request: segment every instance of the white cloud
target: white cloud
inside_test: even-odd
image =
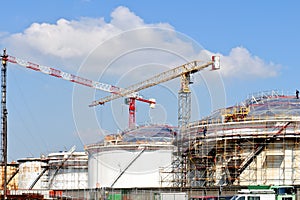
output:
[[[111,25],[115,27],[118,27],[119,29],[126,30],[138,27],[141,27],[145,25],[143,20],[139,17],[137,16],[127,8],[125,7],[117,7],[111,14],[112,19],[111,21]]]
[[[55,24],[43,23],[34,23],[21,33],[13,34],[5,38],[1,42],[9,49],[11,49],[15,56],[22,58],[32,58],[32,62],[44,62],[40,64],[51,65],[58,63],[65,65],[70,69],[77,71],[81,63],[85,59],[85,63],[81,72],[89,76],[91,74],[97,79],[105,70],[105,74],[116,77],[128,73],[142,65],[153,63],[168,67],[175,66],[203,56],[208,59],[213,53],[203,49],[195,44],[191,39],[180,33],[176,32],[172,26],[166,23],[149,24],[126,7],[120,6],[111,13],[111,21],[107,22],[102,18],[82,18],[78,20],[73,20],[59,19]],[[262,78],[276,76],[278,72],[279,66],[272,63],[267,63],[257,56],[251,55],[249,51],[242,47],[237,47],[232,49],[229,55],[221,55],[221,74],[225,77],[258,77]],[[146,74],[136,74],[136,77],[146,76],[151,76],[151,70]],[[62,64],[54,60],[63,61]]]
[[[234,47],[229,54],[230,55],[225,55],[219,54],[221,59],[221,68],[220,72],[224,78],[232,78],[232,77],[244,79],[255,78],[264,78],[273,77],[277,76],[281,67],[280,65],[271,62],[267,63],[262,59],[257,56],[252,55],[246,48],[242,47]],[[213,55],[216,54],[205,50],[205,55]]]
[[[20,47],[22,50],[24,45],[25,46],[34,50],[38,51],[42,54],[46,55],[50,55],[62,58],[69,58],[86,55],[95,45],[95,41],[103,41],[107,35],[114,34],[119,32],[107,24],[101,19],[82,18],[80,21],[70,21],[63,19],[58,20],[56,24],[52,24],[44,23],[40,24],[36,23],[33,24],[22,33],[14,34],[7,39],[9,44],[13,48]]]

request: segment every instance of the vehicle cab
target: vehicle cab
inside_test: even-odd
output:
[[[239,191],[238,190],[238,194],[233,196],[231,199],[232,200],[275,200],[276,196],[275,191],[273,190],[268,189],[264,190],[257,190],[243,189]]]

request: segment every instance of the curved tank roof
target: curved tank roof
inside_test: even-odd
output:
[[[172,143],[176,136],[177,132],[177,127],[175,127],[167,125],[147,125],[145,126],[140,126],[134,129],[128,130],[126,130],[120,133],[107,135],[98,143],[96,144],[105,144],[103,145],[112,144],[118,144],[122,145],[127,144],[131,144],[136,143],[134,144],[143,143],[153,144],[156,143]]]
[[[224,117],[240,117],[240,119],[249,118],[258,118],[262,119],[264,118],[279,117],[283,117],[300,116],[300,99],[295,95],[287,95],[279,94],[273,91],[268,92],[263,92],[252,95],[243,102],[238,105],[214,111],[211,115],[202,119],[206,121],[224,120]]]
[[[259,102],[250,104],[251,109],[248,115],[249,116],[273,116],[278,115],[285,116],[283,115],[290,116],[295,116],[300,115],[300,100],[295,98],[294,96],[283,96],[279,97],[275,97],[266,99]]]
[[[139,141],[152,142],[172,142],[177,133],[177,129],[173,127],[166,125],[151,125],[153,126],[148,126],[138,127],[137,129],[131,130],[127,132],[122,133],[122,140],[125,142],[135,142]]]

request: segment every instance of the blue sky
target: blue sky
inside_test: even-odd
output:
[[[23,1],[11,0],[1,12],[0,47],[7,49],[8,54],[19,58],[79,75],[90,79],[115,85],[125,87],[190,60],[201,58],[205,60],[210,55],[217,54],[221,56],[222,69],[214,74],[208,71],[194,75],[195,84],[191,86],[193,95],[193,109],[192,120],[196,120],[207,115],[215,109],[236,104],[244,100],[249,93],[276,89],[293,93],[300,88],[299,79],[298,55],[300,43],[300,17],[298,1],[198,1],[124,1],[60,0],[43,1],[31,0]],[[9,64],[8,74],[9,160],[16,160],[23,157],[35,157],[57,151],[70,149],[75,144],[78,150],[82,150],[85,144],[99,141],[105,133],[125,130],[127,126],[128,110],[122,99],[91,109],[86,106],[92,101],[110,94],[80,86],[26,69],[14,64]],[[179,86],[179,78],[167,83],[139,92],[147,98],[156,98],[158,107],[152,111],[146,104],[137,102],[137,123],[166,123],[177,126],[177,93]]]

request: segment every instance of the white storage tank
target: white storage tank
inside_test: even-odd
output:
[[[55,190],[74,189],[87,189],[88,183],[88,155],[84,152],[74,152],[72,153],[68,152],[60,152],[56,153],[52,153],[48,155],[49,163],[49,170],[48,181],[49,189]]]
[[[89,166],[89,188],[97,188],[104,187],[121,188],[144,187],[166,187],[161,183],[160,169],[171,165],[173,158],[174,145],[172,143],[176,135],[176,130],[168,126],[148,126],[146,127],[141,127],[134,130],[117,135],[111,135],[106,137],[105,140],[99,143],[86,146],[89,156],[88,164]]]
[[[39,175],[44,171],[47,166],[47,159],[43,158],[24,158],[18,160],[19,165],[18,182],[18,189],[29,189],[34,184],[34,186],[32,189],[47,189],[48,184],[48,180],[47,173],[44,173],[39,179]],[[35,184],[34,183],[37,180]]]

